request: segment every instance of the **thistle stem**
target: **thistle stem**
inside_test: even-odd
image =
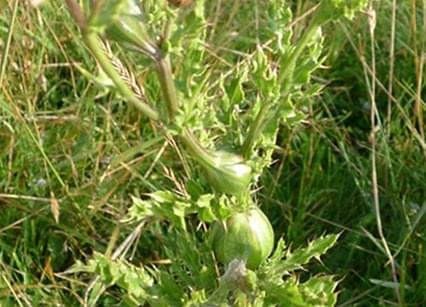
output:
[[[192,157],[205,167],[207,167],[214,168],[215,166],[214,161],[213,161],[211,156],[206,150],[206,149],[201,146],[194,135],[190,129],[186,128],[187,129],[184,129],[180,136],[188,151]]]
[[[104,53],[100,44],[99,39],[95,33],[87,32],[82,35],[86,44],[93,54],[104,71],[111,79],[114,83],[117,89],[124,98],[131,103],[140,111],[149,118],[154,120],[158,120],[159,116],[158,112],[142,101],[136,97],[134,93],[126,84],[110,62],[108,58]]]
[[[176,89],[173,78],[172,73],[172,69],[170,59],[168,55],[163,56],[156,58],[156,70],[157,74],[160,84],[162,93],[167,104],[170,121],[173,121],[174,117],[177,113],[179,104]]]
[[[86,27],[87,25],[87,21],[85,16],[81,9],[80,5],[74,0],[65,0],[66,3],[69,11],[72,16],[76,22],[79,28],[83,31]]]
[[[257,115],[255,120],[250,127],[248,135],[243,145],[242,152],[244,159],[249,159],[251,154],[252,149],[255,143],[261,134],[263,130],[267,120],[266,116],[268,112],[270,106],[271,105],[267,104],[263,106],[262,107]]]

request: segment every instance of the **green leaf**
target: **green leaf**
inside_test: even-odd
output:
[[[243,87],[244,83],[248,81],[248,73],[249,67],[244,63],[240,63],[236,65],[236,66],[232,74],[222,75],[219,81],[221,90],[224,94],[222,99],[220,112],[224,111],[225,114],[232,115],[226,119],[226,123],[232,124],[232,120],[233,110],[235,107],[235,105],[241,105],[245,99],[245,92]]]
[[[223,195],[219,199],[213,194],[203,194],[199,196],[197,200],[181,197],[169,191],[157,191],[157,192],[146,194],[149,198],[145,200],[136,197],[132,197],[133,204],[129,209],[124,222],[132,222],[144,220],[166,220],[186,231],[186,226],[185,217],[191,214],[197,214],[200,221],[209,223],[220,219],[226,219],[232,213],[235,208],[235,201]]]
[[[176,28],[169,40],[172,49],[170,51],[176,55],[188,57],[188,53],[191,53],[190,60],[192,60],[192,64],[201,62],[201,58],[196,58],[194,59],[192,55],[196,55],[201,56],[203,52],[202,43],[206,33],[206,23],[204,13],[204,0],[200,1],[196,1],[195,7],[189,13],[184,15],[184,18],[178,19],[175,24]],[[201,52],[201,54],[197,53]]]
[[[262,47],[258,46],[250,64],[251,68],[251,80],[254,84],[259,93],[262,98],[262,103],[266,103],[267,101],[274,100],[278,97],[280,97],[281,84],[278,83],[278,68],[275,63],[272,62],[270,58],[269,52]]]
[[[154,301],[157,300],[153,291],[154,287],[154,280],[144,268],[135,266],[123,260],[112,260],[99,253],[95,252],[92,259],[90,259],[86,265],[78,261],[68,272],[69,273],[85,272],[90,273],[95,273],[99,276],[100,280],[95,283],[91,295],[91,302],[94,304],[105,290],[105,289],[114,285],[118,286],[127,292],[129,299],[134,302]]]
[[[282,54],[285,54],[287,52],[290,45],[291,38],[293,33],[291,27],[282,26],[290,23],[293,17],[291,9],[291,5],[288,4],[288,0],[279,0],[275,1],[271,1],[268,7],[268,20],[269,30],[275,35],[276,46],[273,51],[278,51]]]
[[[286,247],[285,242],[283,238],[280,238],[273,253],[270,257],[269,259],[271,263],[276,263],[280,261],[285,253]]]
[[[327,252],[330,248],[334,246],[338,239],[340,235],[332,234],[321,237],[309,243],[309,244],[306,248],[302,248],[297,250],[293,253],[289,253],[286,258],[282,263],[283,269],[284,267],[289,271],[290,271],[302,268],[302,265],[307,264],[313,258],[319,259],[319,257]]]
[[[346,17],[347,18],[352,19],[358,11],[360,11],[366,7],[369,1],[367,0],[326,0],[322,2],[321,12],[323,20],[330,19],[336,20],[342,17]]]
[[[206,305],[202,305],[207,301],[207,298],[204,290],[199,290],[201,291],[195,291],[191,292],[189,300],[187,300],[183,306],[186,307],[204,306]]]
[[[332,276],[316,276],[311,278],[306,282],[300,285],[301,290],[303,294],[305,301],[311,305],[316,306],[334,306],[337,301],[337,294],[335,291],[337,287],[338,282],[334,280]]]
[[[215,198],[215,194],[202,194],[198,199],[195,204],[196,204],[199,214],[200,220],[206,222],[212,222],[216,220],[217,219],[216,215],[213,210],[211,201]]]
[[[143,200],[132,196],[133,203],[132,207],[129,209],[127,217],[124,221],[137,221],[147,219],[151,219],[160,220],[165,219],[186,230],[185,216],[190,213],[191,203],[187,200],[178,196],[171,192],[167,191],[158,191],[146,195],[151,198],[147,200]]]
[[[335,306],[337,299],[336,289],[338,282],[334,280],[332,276],[314,276],[304,283],[300,284],[295,277],[291,277],[284,281],[281,279],[278,281],[274,281],[266,277],[262,281],[260,285],[262,289],[264,289],[266,293],[266,297],[265,301],[268,305],[275,304],[282,306],[330,306]]]
[[[166,270],[163,266],[159,279],[157,279],[160,286],[161,295],[166,296],[168,300],[173,302],[190,300],[188,293],[212,289],[216,286],[216,273],[211,250],[207,245],[204,240],[200,241],[198,237],[201,235],[201,230],[196,233],[184,233],[180,230],[174,229],[165,234],[164,247],[164,257],[171,260]]]
[[[265,279],[261,286],[265,290],[266,294],[265,302],[267,306],[274,304],[281,306],[298,306],[303,307],[307,306],[302,293],[295,279],[289,279],[284,282],[280,283],[273,283]]]
[[[307,247],[298,249],[293,252],[292,253],[288,251],[284,259],[278,260],[279,254],[278,256],[277,250],[272,257],[272,261],[268,264],[265,270],[272,278],[279,278],[284,275],[287,275],[289,272],[303,268],[302,266],[310,262],[314,258],[319,259],[321,255],[325,254],[332,246],[334,246],[339,237],[339,234],[333,234],[321,237],[309,243]],[[282,249],[282,244],[278,246]]]

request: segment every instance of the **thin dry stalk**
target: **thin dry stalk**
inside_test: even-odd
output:
[[[414,123],[417,123],[419,133],[423,140],[425,138],[424,129],[424,125],[421,94],[423,78],[423,70],[425,58],[424,51],[424,34],[420,42],[421,46],[420,51],[419,48],[417,22],[417,0],[411,0],[411,26],[413,45],[414,52],[415,58],[415,70],[417,83],[416,86],[416,90],[415,101],[413,111]],[[423,34],[426,29],[426,1],[424,0],[423,3],[423,29],[419,29]]]
[[[416,60],[416,76],[417,82],[415,100],[415,110],[414,110],[418,125],[419,132],[422,138],[425,139],[424,122],[423,113],[423,109],[422,107],[423,101],[421,96],[423,85],[424,66],[426,54],[422,52],[419,56],[415,56],[419,59]]]
[[[388,125],[387,132],[389,136],[391,128],[390,127],[392,112],[392,101],[391,97],[393,94],[393,84],[394,74],[395,52],[395,45],[396,11],[396,6],[397,8],[396,0],[392,1],[391,25],[391,30],[389,58],[389,72],[388,91],[389,95],[388,98],[387,121]]]
[[[371,160],[372,168],[372,185],[374,205],[377,227],[380,238],[382,242],[383,248],[391,266],[392,278],[395,285],[398,285],[398,280],[395,261],[386,239],[384,235],[380,209],[378,181],[377,176],[376,153],[377,140],[376,137],[377,130],[376,123],[376,118],[378,115],[375,98],[376,94],[376,69],[375,46],[376,11],[370,6],[369,13],[369,26],[370,32],[371,60],[372,78],[368,81],[368,73],[365,74],[367,83],[371,86],[369,91],[371,104],[371,111],[370,115],[371,125],[371,152],[372,156]],[[401,305],[401,298],[399,288],[395,286],[395,292],[399,305]]]

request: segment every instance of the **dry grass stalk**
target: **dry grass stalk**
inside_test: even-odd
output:
[[[143,89],[138,82],[134,74],[113,52],[110,45],[107,41],[102,41],[102,46],[104,50],[105,54],[109,59],[111,63],[119,74],[123,80],[140,100],[147,102],[147,99]]]

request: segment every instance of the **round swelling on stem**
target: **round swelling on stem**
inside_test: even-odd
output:
[[[248,192],[252,177],[252,171],[250,166],[246,164],[243,158],[238,155],[224,151],[208,151],[201,146],[193,135],[190,130],[186,129],[183,132],[181,137],[191,157],[198,161],[205,172],[206,178],[215,191],[233,195],[239,195]]]
[[[269,256],[273,249],[274,243],[274,234],[273,229],[268,219],[259,208],[255,207],[241,213],[236,213],[223,223],[217,223],[212,227],[211,240],[213,249],[218,260],[225,265],[236,259],[245,261],[248,268],[255,269]]]

